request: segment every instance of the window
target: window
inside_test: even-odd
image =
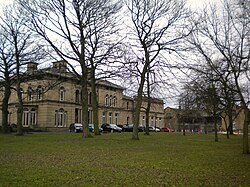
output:
[[[107,94],[105,97],[105,106],[109,106],[109,96]]]
[[[115,113],[115,124],[118,124],[119,120],[118,121],[119,117],[118,119],[119,115],[118,113]]]
[[[90,110],[88,112],[88,123],[92,123],[93,119],[92,121],[93,117],[93,112],[94,111]]]
[[[109,100],[109,106],[112,106],[112,95],[110,95]]]
[[[151,126],[154,126],[154,117],[151,117]]]
[[[32,101],[32,88],[30,86],[27,91],[27,95],[28,101]]]
[[[61,87],[59,93],[59,95],[60,101],[64,101],[65,97],[65,92],[64,87]]]
[[[102,122],[103,124],[106,123],[106,112],[103,112],[102,115]]]
[[[33,125],[37,124],[36,123],[36,110],[37,109],[33,108],[29,111],[29,110],[28,108],[24,108],[23,113],[23,126],[26,127]]]
[[[42,95],[43,91],[41,86],[38,86],[37,91],[37,100],[42,100]]]
[[[29,110],[26,108],[24,108],[23,113],[23,125],[24,127],[28,127],[29,125]]]
[[[29,118],[30,125],[35,125],[36,123],[36,109],[34,108],[32,108],[30,112],[30,120]]]
[[[75,111],[75,123],[81,123],[81,117],[80,119],[81,115],[81,109],[76,108]]]
[[[129,109],[129,102],[127,102],[127,109]]]
[[[56,109],[55,114],[55,126],[58,127],[66,127],[66,111],[65,113],[64,109],[61,108],[61,109],[57,111]]]
[[[113,107],[117,107],[117,100],[116,96],[114,96],[113,101]]]
[[[145,116],[143,116],[142,121],[142,125],[145,126]]]
[[[109,115],[109,124],[112,124],[112,112],[110,112]]]
[[[80,94],[79,90],[76,90],[75,95],[75,101],[76,103],[80,103]]]

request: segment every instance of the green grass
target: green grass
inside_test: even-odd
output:
[[[219,136],[219,142],[214,142],[214,135],[209,135],[189,134],[184,137],[180,134],[170,133],[153,133],[149,136],[140,135],[140,141],[132,141],[130,133],[122,133],[104,134],[100,136],[88,139],[82,139],[80,134],[69,133],[67,134],[26,134],[22,137],[0,134],[0,186],[250,186],[250,156],[242,154],[242,136],[232,136],[229,140],[223,135]]]

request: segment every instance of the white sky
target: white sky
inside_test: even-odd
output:
[[[202,8],[205,3],[210,3],[208,2],[215,3],[221,1],[219,0],[187,0],[188,4],[192,7],[191,8],[197,9],[195,8]],[[4,6],[5,5],[9,4],[14,1],[12,0],[0,0],[0,7]]]
[[[188,6],[189,4],[191,8],[196,9],[201,9],[203,8],[205,4],[214,3],[218,3],[221,1],[219,0],[187,0]]]
[[[218,3],[221,1],[219,0],[187,0],[187,6],[194,10],[200,9],[204,8],[205,5],[211,3]],[[7,5],[12,3],[14,1],[12,0],[0,0],[0,17],[2,13],[2,8]],[[168,105],[170,104],[168,101]]]
[[[14,1],[12,0],[0,0],[0,6],[6,5],[11,3],[12,2]]]

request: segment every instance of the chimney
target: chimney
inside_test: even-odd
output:
[[[63,60],[59,61],[53,62],[53,68],[61,71],[62,72],[66,72],[67,68],[67,62]]]
[[[37,70],[37,67],[38,63],[33,62],[29,62],[27,65],[27,72],[30,74],[35,73],[33,72]]]

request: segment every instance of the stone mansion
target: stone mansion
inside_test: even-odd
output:
[[[63,61],[53,62],[53,66],[49,68],[38,69],[36,63],[28,63],[25,78],[21,85],[24,108],[23,115],[23,127],[54,128],[68,128],[71,123],[81,123],[82,119],[81,114],[81,98],[80,83],[76,76],[67,71],[67,64]],[[134,109],[136,98],[123,95],[124,88],[105,80],[98,80],[96,83],[97,88],[99,123],[100,127],[102,123],[125,124],[133,124]],[[164,105],[162,100],[153,98],[150,111],[150,126],[164,127]],[[10,124],[16,124],[17,112],[16,105],[18,101],[16,92],[13,89],[9,102],[9,114],[8,119]],[[89,86],[88,99],[88,120],[91,124],[93,119],[92,110],[92,96],[91,89]],[[140,116],[140,124],[145,126],[145,122],[146,116],[144,107],[147,103],[144,100]],[[0,107],[2,107],[1,103],[4,91],[1,87],[0,92]],[[2,113],[0,113],[0,122],[1,124]]]

